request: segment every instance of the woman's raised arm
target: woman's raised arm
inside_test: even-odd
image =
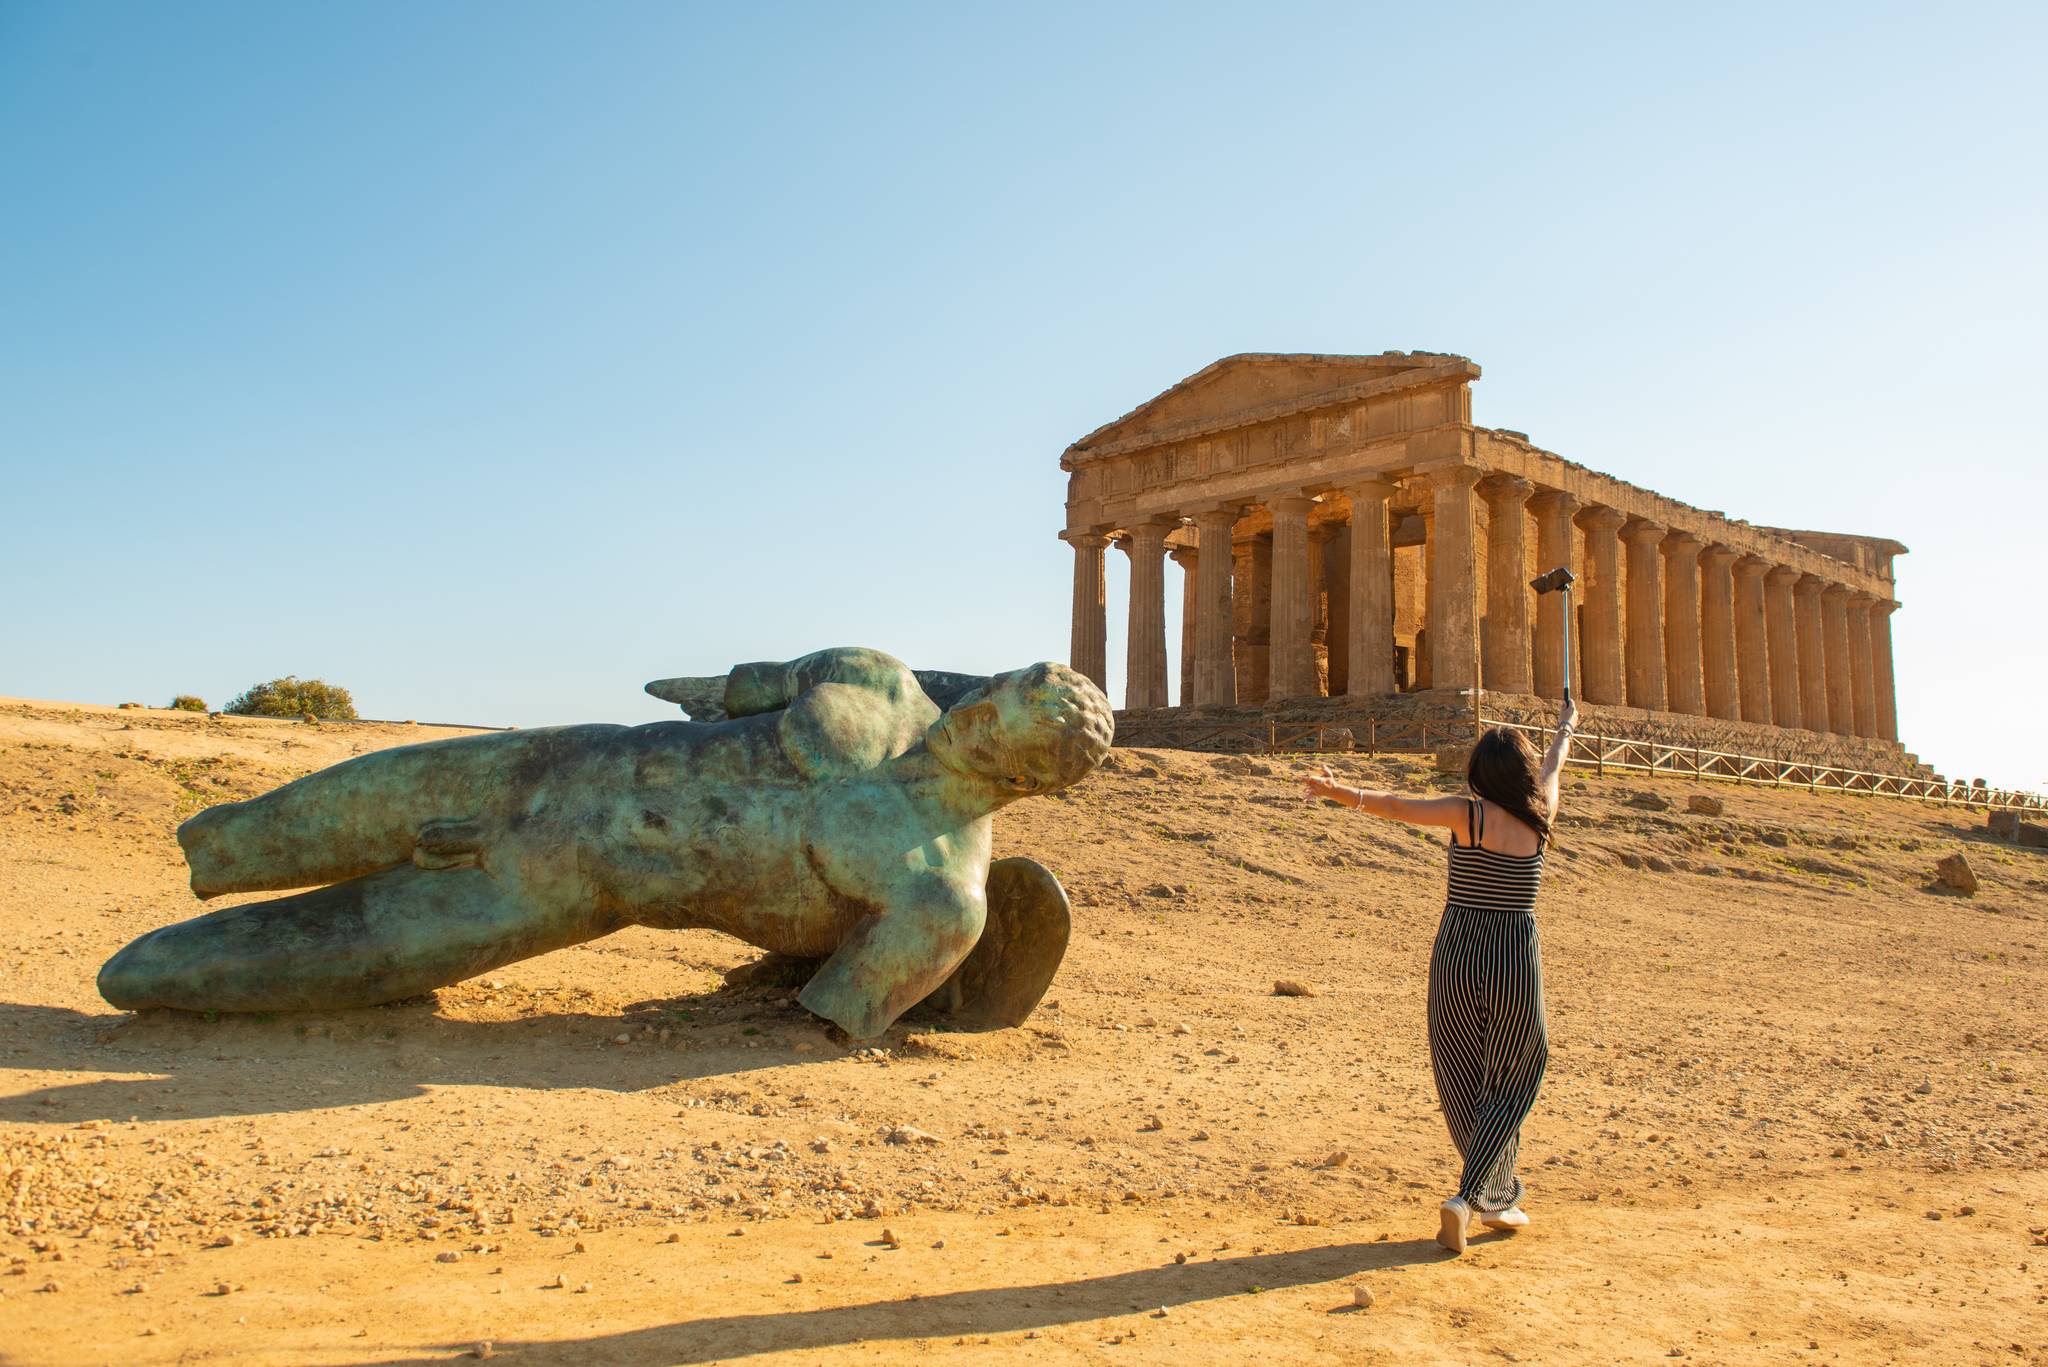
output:
[[[1554,820],[1559,805],[1561,770],[1569,753],[1570,741],[1576,730],[1577,720],[1577,705],[1568,696],[1561,706],[1557,731],[1542,763],[1538,776],[1538,793],[1546,805],[1546,815]]]

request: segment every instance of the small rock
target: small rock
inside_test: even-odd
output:
[[[1657,792],[1645,791],[1632,795],[1627,801],[1627,805],[1643,810],[1656,811],[1668,811],[1672,804],[1667,798]]]
[[[1687,803],[1687,811],[1692,814],[1716,817],[1723,815],[1724,807],[1722,799],[1704,794],[1694,794],[1689,797]]]
[[[1369,1308],[1374,1305],[1376,1299],[1373,1292],[1367,1286],[1359,1285],[1353,1288],[1352,1304],[1358,1308]]]
[[[1913,1088],[1914,1094],[1923,1096],[1932,1094],[1933,1090],[1931,1079],[1925,1079]]]
[[[943,1139],[936,1135],[913,1126],[899,1126],[891,1131],[886,1138],[888,1143],[902,1145],[917,1143],[936,1145],[945,1143]]]
[[[1979,882],[1966,857],[1959,852],[1941,859],[1936,866],[1937,881],[1943,886],[1966,895],[1973,895],[1979,888]]]
[[[489,1359],[497,1356],[492,1341],[485,1340],[479,1342],[474,1346],[469,1355],[474,1358],[481,1359]]]
[[[1157,1114],[1148,1115],[1146,1122],[1138,1128],[1143,1132],[1155,1132],[1163,1130],[1163,1123]]]
[[[900,1242],[893,1230],[886,1227],[880,1232],[880,1242],[891,1247],[900,1247]]]
[[[1177,1023],[1172,1029],[1171,1033],[1176,1036],[1186,1036],[1192,1033],[1191,1027],[1184,1023]]]
[[[592,1283],[587,1282],[580,1283],[576,1289],[576,1294],[589,1294],[592,1290]]]
[[[1349,1151],[1340,1151],[1331,1152],[1323,1161],[1321,1167],[1328,1169],[1337,1169],[1347,1167],[1350,1161]]]
[[[1275,982],[1271,993],[1276,996],[1306,998],[1318,996],[1318,992],[1312,985],[1302,981],[1282,979]]]
[[[674,1232],[670,1232],[662,1242],[669,1244],[676,1244],[682,1242],[680,1233]]]
[[[459,1251],[449,1250],[437,1254],[435,1259],[437,1263],[449,1264],[458,1263],[462,1256]]]

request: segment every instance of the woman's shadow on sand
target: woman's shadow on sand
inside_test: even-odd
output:
[[[498,1341],[493,1348],[528,1363],[654,1362],[684,1364],[731,1361],[768,1353],[819,1352],[864,1342],[888,1360],[909,1360],[912,1340],[994,1336],[1128,1316],[1230,1297],[1326,1283],[1357,1274],[1445,1260],[1451,1256],[1431,1239],[1342,1244],[1135,1269],[1073,1280],[965,1290],[812,1309],[727,1314],[565,1340]],[[450,1354],[473,1347],[465,1342],[426,1355],[377,1361],[409,1367],[448,1362]],[[1326,1308],[1337,1316],[1354,1312],[1348,1295]],[[1048,1354],[1070,1357],[1074,1344],[1042,1345]],[[1111,1328],[1120,1342],[1133,1326],[1127,1323]],[[889,1359],[891,1347],[903,1355]]]
[[[45,1123],[243,1116],[329,1109],[406,1099],[435,1086],[477,1085],[540,1090],[569,1087],[632,1093],[686,1081],[840,1057],[852,1047],[776,989],[730,987],[698,995],[638,1002],[625,1008],[551,1009],[503,1019],[469,1020],[442,1015],[434,997],[360,1010],[218,1017],[173,1011],[91,1013],[34,1004],[0,1003],[0,1070],[123,1074],[0,1097],[0,1121]],[[923,1024],[913,1017],[893,1027],[884,1047]]]

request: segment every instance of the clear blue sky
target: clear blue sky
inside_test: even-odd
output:
[[[1754,521],[1892,535],[1904,542],[1896,645],[1905,740],[1948,773],[2048,789],[2042,392],[2048,265],[2041,72],[2048,67],[2048,6],[1297,5],[72,4],[0,2],[0,592],[0,693],[105,702],[227,695],[286,671],[348,684],[367,715],[521,724],[674,715],[638,692],[645,678],[864,643],[933,667],[993,669],[1066,654],[1070,574],[1057,458],[1067,442],[1221,355],[1246,350],[1462,352],[1484,365],[1475,414],[1600,470]]]

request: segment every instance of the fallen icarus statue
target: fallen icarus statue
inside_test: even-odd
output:
[[[554,727],[437,741],[362,755],[250,800],[203,810],[178,829],[197,896],[314,887],[306,893],[214,912],[140,936],[102,967],[99,989],[112,1005],[234,1012],[358,1007],[398,1000],[631,925],[717,929],[773,953],[819,962],[797,1000],[856,1039],[872,1038],[926,998],[969,1025],[1019,1024],[1039,1002],[1067,946],[1069,902],[1051,873],[1028,858],[991,861],[991,813],[1017,798],[1057,791],[1087,776],[1107,754],[1114,723],[1107,700],[1089,679],[1064,665],[1043,663],[988,679],[914,673],[887,654],[833,648],[787,663],[741,665],[722,678],[657,681],[647,691],[722,720]]]

